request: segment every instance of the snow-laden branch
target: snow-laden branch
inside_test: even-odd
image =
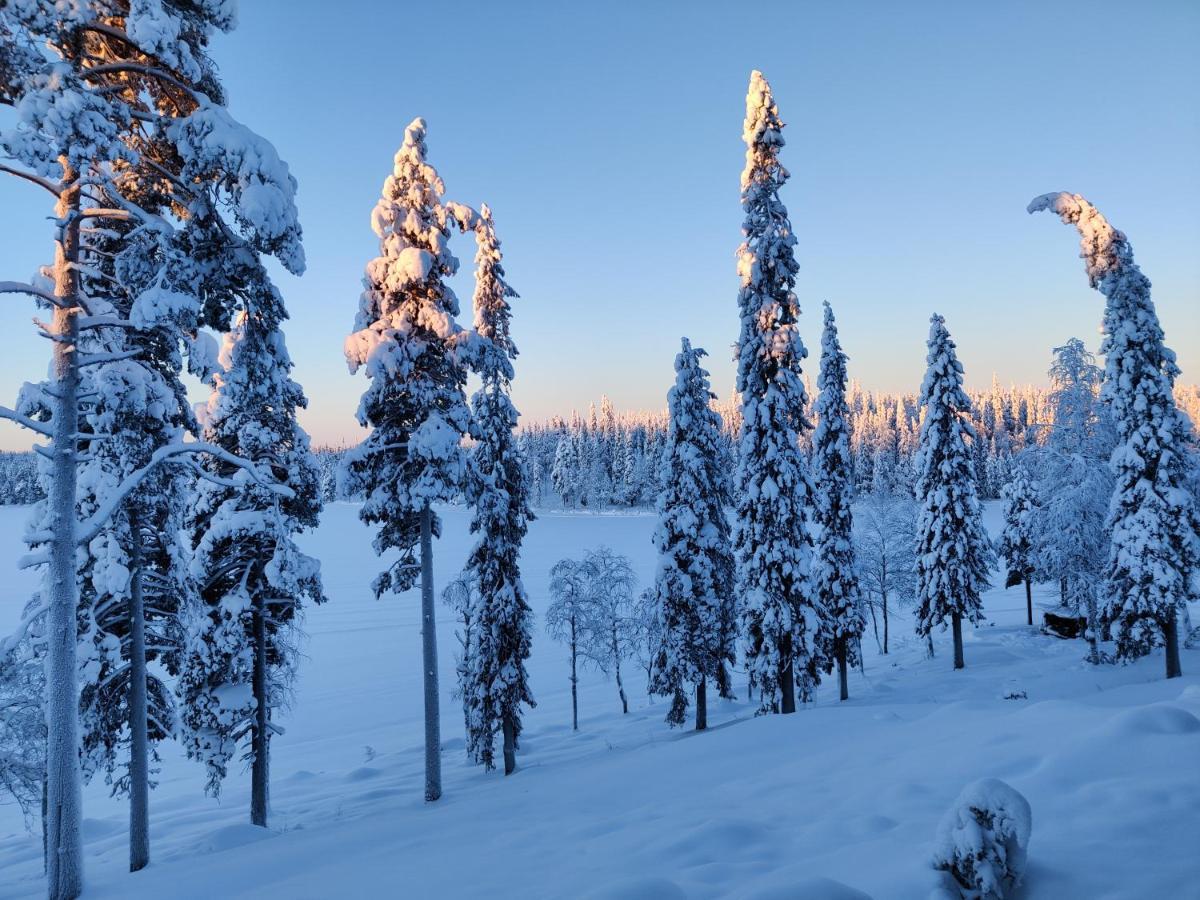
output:
[[[0,658],[5,657],[16,648],[25,637],[30,627],[47,612],[48,606],[42,603],[27,612],[12,633],[0,640]]]
[[[90,79],[109,74],[135,74],[165,82],[174,86],[187,94],[198,104],[208,100],[205,95],[195,90],[171,74],[157,67],[127,62],[117,62],[84,69],[82,73],[83,77]]]
[[[1077,226],[1081,239],[1080,257],[1084,260],[1090,286],[1097,289],[1104,276],[1120,267],[1126,259],[1132,262],[1132,252],[1123,233],[1113,227],[1098,210],[1080,195],[1067,192],[1055,192],[1038,196],[1028,204],[1027,210],[1030,214],[1047,210],[1056,213],[1063,223]]]
[[[110,316],[99,315],[101,316],[80,316],[77,320],[79,330],[110,327],[136,330],[140,328],[138,324],[126,319],[121,319]]]
[[[41,187],[49,192],[57,198],[61,196],[60,188],[49,180],[35,174],[0,163],[0,171],[28,181]]]
[[[129,495],[135,491],[157,466],[177,456],[195,453],[204,453],[245,470],[254,482],[280,496],[290,497],[295,495],[289,487],[276,481],[264,479],[254,464],[225,450],[217,445],[205,442],[194,442],[168,445],[156,450],[146,465],[128,475],[110,495],[95,513],[79,524],[76,540],[80,544],[87,544],[97,536],[111,517]]]
[[[53,437],[53,431],[44,423],[40,423],[9,408],[4,406],[0,406],[0,418],[10,420],[49,439]]]
[[[63,305],[61,299],[49,292],[27,283],[11,281],[0,281],[0,293],[22,293],[32,295],[54,305],[59,306]]]
[[[130,350],[126,351],[80,355],[77,364],[79,368],[116,362],[136,357],[141,354],[142,350]]]

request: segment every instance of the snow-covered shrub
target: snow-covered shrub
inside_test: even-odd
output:
[[[992,778],[984,778],[966,786],[938,825],[932,862],[935,869],[945,872],[942,897],[962,897],[966,900],[1001,900],[1020,884],[1024,872],[1032,822],[1030,807],[1025,797],[1005,782]]]

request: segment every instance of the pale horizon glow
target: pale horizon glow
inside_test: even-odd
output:
[[[301,278],[275,273],[290,310],[286,339],[311,406],[300,418],[318,446],[354,442],[361,435],[353,417],[366,380],[348,375],[340,348],[354,318],[363,267],[378,249],[368,218],[407,122],[426,118],[430,159],[445,180],[447,199],[493,207],[515,300],[513,332],[520,351],[513,397],[526,422],[581,413],[606,394],[619,411],[664,409],[681,335],[707,350],[714,388],[723,401],[732,393],[736,307],[744,98],[751,69],[765,72],[788,127],[782,159],[792,176],[783,196],[796,232],[806,376],[815,383],[822,300],[832,303],[853,378],[871,391],[914,393],[922,378],[930,313],[944,314],[965,368],[967,386],[1045,384],[1051,348],[1079,336],[1095,352],[1104,298],[1088,287],[1074,229],[1024,211],[1033,196],[1060,189],[1083,194],[1129,237],[1187,384],[1200,381],[1200,111],[1194,92],[1200,81],[1200,5],[1180,0],[1133,8],[1114,2],[1039,4],[761,4],[772,24],[767,43],[738,22],[744,3],[657,4],[647,9],[524,3],[519,11],[463,2],[439,29],[412,40],[404,5],[363,0],[331,16],[323,3],[258,0],[240,3],[240,27],[212,44],[234,115],[273,142],[297,178],[309,271]],[[0,175],[0,279],[24,279],[51,257],[50,206],[36,189]],[[0,295],[0,325],[7,334],[0,362],[0,403],[11,406],[22,383],[44,377],[50,351],[29,322],[36,309],[24,298]],[[469,326],[474,243],[468,235],[452,243],[462,269],[454,284]],[[0,421],[0,449],[27,449],[33,436]]]

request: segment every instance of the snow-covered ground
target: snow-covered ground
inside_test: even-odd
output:
[[[604,897],[925,898],[937,881],[927,864],[938,819],[968,781],[994,775],[1018,788],[1032,805],[1033,825],[1025,898],[1200,898],[1200,651],[1183,651],[1184,678],[1165,682],[1160,655],[1133,666],[1093,668],[1083,662],[1084,644],[1045,637],[1024,627],[1024,592],[993,590],[985,597],[989,622],[966,636],[966,671],[952,671],[947,635],[938,636],[939,657],[927,661],[905,615],[893,618],[893,653],[880,657],[868,634],[865,672],[851,676],[851,701],[839,705],[833,685],[822,686],[817,703],[793,716],[755,718],[746,702],[713,704],[708,733],[669,730],[662,720],[666,706],[646,703],[635,664],[627,672],[635,702],[623,717],[614,685],[592,672],[582,676],[580,732],[571,733],[566,652],[537,629],[530,671],[538,707],[529,714],[515,777],[488,774],[464,763],[460,706],[453,699],[454,624],[448,611],[440,619],[445,798],[433,805],[422,803],[420,648],[416,595],[376,602],[367,587],[380,566],[352,504],[332,504],[302,549],[321,558],[330,604],[309,612],[307,652],[285,734],[272,743],[272,830],[248,826],[248,772],[231,777],[219,801],[202,796],[203,770],[168,745],[152,803],[152,866],[128,875],[125,805],[97,782],[85,790],[88,897],[102,898]],[[653,575],[652,516],[545,513],[531,528],[523,568],[536,613],[547,607],[547,572],[555,560],[604,543],[629,556],[644,584]],[[42,896],[40,836],[29,834],[12,806],[0,806],[0,898]],[[0,633],[15,623],[34,579],[14,569],[25,510],[0,507]],[[450,509],[436,551],[439,586],[458,569],[469,545],[465,511]],[[990,507],[987,523],[995,534],[998,510]]]

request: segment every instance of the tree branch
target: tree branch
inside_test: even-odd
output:
[[[159,465],[179,455],[195,453],[205,453],[244,470],[255,483],[281,496],[291,497],[295,494],[290,488],[276,481],[264,479],[253,463],[235,455],[214,444],[202,442],[170,445],[157,449],[146,465],[128,475],[99,508],[87,519],[80,523],[76,538],[78,545],[87,544],[97,536],[111,517],[121,505]]]
[[[52,182],[33,173],[11,167],[0,162],[0,171],[28,181],[41,187],[49,192],[58,199],[61,195],[61,190]]]
[[[53,438],[53,432],[46,424],[38,422],[11,409],[4,406],[0,406],[0,418],[7,419],[12,421],[47,438]]]
[[[55,306],[64,306],[62,300],[51,293],[24,282],[6,281],[0,281],[0,293],[22,293],[35,296]]]

